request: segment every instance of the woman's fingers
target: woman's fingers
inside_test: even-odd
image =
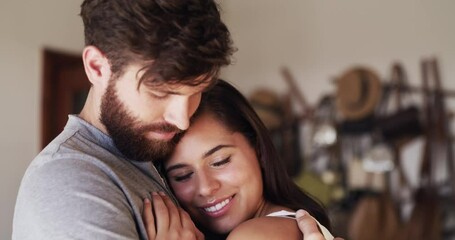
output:
[[[153,215],[151,202],[148,198],[144,199],[144,207],[142,217],[146,228],[148,239],[155,239],[156,237],[156,231],[155,220]]]
[[[170,197],[166,196],[164,193],[160,192],[159,194],[153,194],[153,206],[155,213],[156,218],[157,232],[156,239],[175,240],[187,240],[204,239],[202,234],[195,226],[192,222],[188,214],[180,210],[175,204]],[[183,218],[181,213],[184,213]]]
[[[172,200],[167,196],[164,193],[160,192],[161,197],[167,209],[169,218],[169,228],[172,229],[179,229],[182,227],[179,210],[178,209]]]
[[[162,196],[164,202],[168,210],[169,214],[170,222],[170,226],[169,226],[172,230],[169,234],[167,239],[190,240],[203,239],[202,233],[196,228],[189,215],[182,209],[176,206],[172,200],[167,196]]]
[[[194,227],[194,224],[191,219],[189,215],[186,211],[181,208],[179,208],[180,216],[181,221],[183,229],[184,228],[190,228]]]
[[[195,225],[190,216],[186,211],[181,208],[179,208],[180,213],[180,217],[183,229],[192,229],[192,231],[194,234],[197,240],[204,240],[204,236]]]
[[[153,209],[155,214],[156,220],[156,230],[157,234],[162,233],[168,232],[169,230],[169,221],[170,223],[169,215],[167,207],[162,198],[158,193],[154,192],[152,194],[153,205]]]

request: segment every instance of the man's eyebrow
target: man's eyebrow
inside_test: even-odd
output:
[[[176,91],[168,90],[156,90],[158,91],[166,94],[177,95],[184,95],[181,93]]]
[[[221,149],[226,148],[234,147],[234,145],[217,145],[217,146],[209,150],[205,153],[203,154],[203,158],[205,158],[213,154]],[[174,165],[173,165],[169,167],[165,170],[166,175],[167,174],[171,171],[177,169],[182,168],[186,166],[186,164],[179,163]]]
[[[183,95],[183,93],[176,91],[168,89],[163,88],[159,88],[160,87],[156,88],[151,88],[146,91],[157,92],[159,92],[164,94],[175,95]]]
[[[159,88],[154,88],[150,90],[155,91],[161,92],[166,94],[177,95],[184,95],[183,93],[178,91],[172,90],[172,88],[161,88],[157,87]],[[213,87],[211,86],[207,86],[203,88],[201,88],[199,89],[198,93],[204,92],[209,88]]]

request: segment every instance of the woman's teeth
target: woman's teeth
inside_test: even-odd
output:
[[[208,207],[209,208],[205,208],[203,209],[207,212],[213,212],[218,211],[228,204],[230,201],[230,199],[227,199],[219,203],[214,206]]]

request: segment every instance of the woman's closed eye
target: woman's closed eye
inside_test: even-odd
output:
[[[216,161],[211,164],[214,167],[220,167],[229,163],[231,159],[231,156],[229,156],[219,161]]]
[[[183,174],[170,177],[175,181],[178,182],[181,182],[189,179],[193,174],[193,172],[190,172]]]
[[[169,173],[168,178],[176,182],[183,182],[188,180],[194,175],[194,171],[182,171],[181,173],[177,173],[177,171],[176,170],[175,174],[170,174]],[[210,166],[214,168],[220,168],[228,164],[231,160],[231,156],[229,156],[227,157],[222,159],[211,163]]]

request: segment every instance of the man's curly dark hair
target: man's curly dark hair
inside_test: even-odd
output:
[[[141,61],[149,63],[145,68],[140,82],[149,85],[168,83],[177,83],[189,85],[196,85],[216,77],[221,67],[230,64],[231,56],[234,51],[229,31],[221,20],[218,5],[212,0],[84,0],[81,6],[81,16],[84,22],[85,36],[85,44],[95,46],[105,54],[111,66],[111,70],[115,76],[121,75],[126,65],[136,61]],[[195,77],[205,76],[196,81]]]

